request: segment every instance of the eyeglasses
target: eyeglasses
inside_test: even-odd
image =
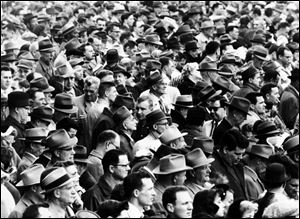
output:
[[[212,111],[216,111],[220,108],[222,107],[210,107],[211,112]]]
[[[129,166],[129,162],[128,164],[118,164],[113,166],[120,166],[124,168],[128,167]]]
[[[84,89],[84,92],[93,94],[97,92],[97,90],[92,90]]]
[[[170,124],[167,122],[165,123],[157,123],[157,125],[166,126]]]

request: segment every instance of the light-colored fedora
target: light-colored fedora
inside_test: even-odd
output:
[[[40,184],[40,177],[42,173],[45,169],[43,165],[39,164],[33,164],[33,165],[29,167],[21,173],[21,180],[15,185],[18,187],[29,186],[37,184]]]
[[[175,104],[172,105],[177,106],[185,108],[192,108],[193,106],[193,104],[192,95],[182,95],[178,96]]]
[[[266,144],[256,144],[252,146],[250,151],[247,153],[251,154],[267,159],[272,155],[274,154],[274,150],[273,147],[270,146]]]
[[[187,164],[188,165],[194,168],[194,169],[199,167],[202,166],[212,163],[215,159],[213,158],[207,158],[204,153],[200,148],[197,148],[190,152],[185,155]]]
[[[188,134],[189,133],[181,133],[175,125],[171,125],[170,127],[166,129],[160,138],[160,141],[165,144],[167,144],[174,140],[175,140]]]
[[[156,168],[154,168],[152,172],[155,174],[160,175],[166,175],[183,171],[192,170],[192,168],[186,165],[186,163],[184,155],[180,154],[170,154],[160,159],[159,164]]]

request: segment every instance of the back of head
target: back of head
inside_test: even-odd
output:
[[[113,149],[113,150],[108,151],[104,156],[102,161],[104,173],[106,174],[109,173],[109,169],[110,165],[117,165],[119,161],[119,157],[122,155],[127,155],[122,151],[117,149]]]
[[[123,183],[124,192],[124,196],[128,201],[133,195],[133,193],[135,189],[141,190],[143,186],[143,184],[142,179],[147,178],[151,179],[150,175],[144,172],[140,171],[129,174],[126,178],[125,176]]]
[[[226,131],[221,139],[220,144],[222,149],[226,148],[227,146],[227,150],[231,151],[236,149],[238,147],[244,149],[248,148],[249,142],[247,139],[239,130],[233,128],[231,129]]]
[[[204,190],[197,193],[194,198],[193,203],[193,208],[192,217],[195,218],[201,213],[205,213],[209,214],[214,215],[217,213],[219,207],[215,204],[214,203],[215,198],[217,194],[217,192],[215,189],[212,189],[208,190]]]

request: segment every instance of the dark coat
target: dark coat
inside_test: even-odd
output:
[[[40,73],[45,77],[46,77],[48,81],[49,81],[49,80],[54,74],[54,69],[53,64],[54,63],[50,62],[50,65],[48,65],[44,62],[42,56],[37,63],[36,67],[35,72]]]
[[[280,101],[279,108],[279,113],[285,124],[289,129],[293,129],[296,121],[296,118],[299,112],[299,93],[296,89],[296,88],[290,85],[283,91]]]
[[[246,84],[242,84],[244,85],[238,90],[233,93],[233,96],[244,97],[249,93],[252,92],[258,92],[260,88],[253,84],[247,83]]]
[[[24,152],[25,146],[25,145],[24,141],[20,140],[20,138],[25,138],[25,125],[24,125],[20,123],[15,119],[11,116],[9,115],[4,122],[4,125],[11,126],[17,130],[17,136],[15,137],[15,141],[12,145],[15,149],[19,156],[22,158]]]
[[[183,77],[183,79],[180,83],[179,81],[178,88],[179,90],[181,95],[193,94],[192,93],[191,87],[192,87],[196,86],[194,85],[196,84],[187,77]]]
[[[222,137],[225,132],[226,131],[232,128],[233,127],[228,121],[225,116],[225,118],[224,118],[221,122],[215,129],[213,133],[213,136],[212,137],[214,141],[215,146],[219,145],[220,143],[220,141]]]
[[[181,113],[175,110],[171,109],[171,113],[172,123],[174,123],[178,124],[178,129],[181,130],[185,127],[186,123],[186,119],[183,117]]]
[[[148,135],[149,134],[149,130],[146,123],[146,119],[142,120],[140,120],[137,125],[137,130],[133,132],[132,137],[135,141],[138,141],[142,139]]]
[[[111,193],[113,188],[105,181],[104,176],[100,177],[100,178],[98,183],[89,189],[89,190],[82,194],[82,200],[84,204],[84,208],[85,207],[89,210],[93,211],[97,211],[99,208],[100,203],[106,200],[110,199]]]
[[[133,139],[132,139],[122,131],[119,131],[118,133],[120,136],[120,150],[121,150],[127,154],[130,162],[133,161],[134,157],[133,152],[133,146],[135,143]]]
[[[86,191],[92,187],[97,183],[96,179],[92,176],[92,174],[87,171],[84,171],[82,175],[80,176],[79,181],[80,186],[82,186]]]
[[[230,187],[234,192],[234,199],[240,198],[247,199],[246,197],[245,184],[244,174],[243,165],[239,164],[231,166],[227,163],[219,152],[215,150],[213,153],[213,158],[215,158],[215,161],[211,163],[211,167],[212,173],[214,173],[218,172],[224,175],[228,178]]]

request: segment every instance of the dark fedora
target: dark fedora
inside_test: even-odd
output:
[[[197,41],[190,41],[185,44],[185,49],[186,51],[195,50],[199,48],[197,44]]]
[[[250,41],[250,42],[257,43],[264,45],[265,45],[266,41],[266,37],[262,34],[255,34],[251,40]]]
[[[250,106],[250,101],[248,99],[241,97],[233,96],[230,101],[229,103],[224,103],[229,107],[233,108],[242,112],[246,114],[248,114],[248,113]]]
[[[223,36],[221,35],[226,34],[226,29],[224,25],[218,25],[220,26],[216,26],[216,35],[219,36]]]
[[[187,42],[193,41],[197,41],[197,40],[194,35],[190,32],[186,32],[188,33],[183,33],[180,35],[179,36],[179,41],[180,43],[185,45]]]
[[[53,118],[54,111],[51,107],[45,106],[41,106],[39,107],[33,108],[32,112],[29,115],[34,118],[37,118],[41,120],[49,122],[53,122],[52,118]]]
[[[201,90],[199,92],[197,96],[197,97],[200,102],[209,101],[207,100],[211,99],[216,96],[221,94],[223,92],[220,90],[216,91],[211,85],[209,85],[205,87]]]
[[[32,69],[33,67],[33,62],[29,60],[23,59],[19,59],[19,61],[17,65],[17,67],[22,68],[28,69]]]
[[[217,67],[217,63],[215,62],[208,62],[204,61],[200,63],[199,68],[200,71],[214,71],[218,72],[219,70]]]
[[[198,148],[202,149],[204,153],[212,155],[214,147],[214,142],[212,138],[206,136],[202,136],[200,137],[194,137],[192,142],[191,149],[192,150]]]
[[[239,60],[238,59],[236,56],[230,53],[225,53],[221,58],[219,64],[219,65],[226,64],[231,64],[238,65],[238,66],[242,64],[243,63]]]
[[[169,119],[171,117],[166,116],[161,110],[155,110],[146,115],[146,123],[148,127],[150,127],[154,124],[160,121],[165,119]]]
[[[212,81],[213,87],[216,89],[220,89],[225,92],[232,92],[231,82],[230,79],[227,78],[222,76],[218,76],[213,80]]]
[[[171,37],[171,38],[167,40],[167,49],[171,49],[178,50],[180,49],[180,45],[178,39],[174,37]]]
[[[282,132],[278,129],[277,128],[274,122],[268,121],[264,121],[258,125],[257,128],[257,135],[255,135],[259,138],[260,137],[276,135],[281,133]]]
[[[91,162],[88,158],[87,150],[85,146],[81,145],[76,145],[74,148],[75,153],[74,156],[74,162],[81,163],[91,163]]]
[[[176,102],[176,103],[172,105],[177,106],[185,108],[192,108],[193,106],[193,104],[192,95],[181,95],[177,97]]]
[[[222,76],[229,77],[234,76],[235,73],[233,71],[229,66],[228,64],[225,64],[221,66],[218,72],[218,74]]]
[[[199,148],[195,148],[190,152],[185,155],[186,161],[188,166],[190,166],[194,169],[195,169],[199,167],[207,165],[211,163],[216,159],[212,158],[207,158],[203,151]]]
[[[117,63],[119,61],[119,57],[118,50],[116,49],[109,49],[106,54],[106,57],[107,63]]]
[[[69,149],[75,147],[78,141],[77,137],[72,137],[71,139],[68,133],[67,133],[65,129],[58,129],[60,130],[56,130],[46,138],[42,140],[42,144],[49,148],[50,151],[62,149]]]
[[[66,113],[73,114],[71,113],[76,113],[78,111],[78,107],[76,106],[74,106],[72,96],[71,96],[68,94],[64,93],[60,93],[55,96],[54,107],[55,110]]]
[[[84,62],[83,58],[73,58],[69,60],[69,62],[73,68],[78,65],[83,65],[84,63]]]
[[[26,129],[25,131],[24,138],[19,138],[20,140],[24,140],[28,142],[32,142],[41,143],[43,139],[45,139],[47,136],[47,131],[46,129],[41,127],[36,127],[38,128],[34,128]]]
[[[42,78],[37,78],[33,79],[30,83],[30,88],[37,89],[42,91],[46,93],[47,93],[51,92],[55,90],[54,87],[53,87],[48,84],[48,80],[44,77],[40,77]]]
[[[249,66],[249,67],[243,70],[242,71],[241,73],[243,81],[247,81],[248,79],[253,77],[257,74],[259,74],[259,71],[252,65]]]
[[[1,55],[1,62],[13,62],[18,60],[15,54],[11,53],[6,53],[8,54]]]
[[[248,153],[253,155],[267,159],[269,159],[270,156],[274,154],[274,151],[272,147],[266,144],[256,144],[254,145],[253,145]]]
[[[271,164],[267,166],[265,173],[262,178],[263,181],[270,184],[274,184],[283,183],[290,179],[286,173],[286,169],[284,165],[279,163],[271,163]]]
[[[189,25],[186,24],[181,26],[177,29],[176,34],[178,36],[184,33],[192,33],[192,31]]]
[[[232,42],[232,41],[229,35],[230,34],[224,34],[220,36],[220,41],[221,45],[225,45],[233,43]]]
[[[253,50],[253,55],[259,59],[266,61],[267,60],[268,50],[262,46],[255,46]]]
[[[64,36],[70,33],[75,30],[75,27],[73,22],[69,22],[65,24],[58,33],[59,35]]]
[[[147,79],[148,85],[150,86],[154,85],[159,82],[163,81],[163,78],[160,72],[157,70],[158,71],[154,71]]]
[[[34,14],[30,12],[30,13],[25,14],[23,18],[24,23],[26,23],[30,22],[30,20],[34,19],[32,18],[37,18],[37,15],[34,15]]]
[[[148,35],[147,37],[146,35],[144,42],[147,43],[161,46],[163,45],[161,41],[160,43],[158,36],[154,35]]]
[[[124,84],[120,84],[116,86],[116,87],[118,94],[126,96],[129,96],[133,94],[127,90],[126,86],[122,85]]]
[[[42,40],[38,42],[39,50],[41,52],[47,52],[51,51],[49,52],[53,51],[54,47],[53,49],[53,44],[49,41],[51,40],[45,39],[47,40]]]
[[[299,152],[299,135],[296,135],[292,137],[285,142],[284,141],[283,148],[286,152],[287,150],[287,153],[289,153],[295,150],[296,149],[298,149]]]
[[[8,98],[7,103],[9,107],[25,107],[30,106],[29,101],[29,95],[27,93],[20,91],[14,91],[8,94]]]
[[[125,94],[121,95],[119,93],[115,99],[114,103],[113,101],[113,106],[114,108],[118,108],[122,106],[126,106],[127,109],[132,110],[135,108],[135,102],[132,96],[124,95]]]
[[[290,78],[292,80],[298,79],[299,81],[299,68],[295,68],[291,71],[291,75],[287,77]]]
[[[191,15],[200,14],[202,13],[201,10],[197,9],[199,8],[193,7],[189,10],[188,9],[187,15]]]
[[[122,74],[128,78],[132,77],[131,76],[130,72],[126,70],[126,69],[119,65],[118,65],[113,69],[112,70],[115,75],[118,74]]]
[[[118,126],[120,124],[126,119],[132,115],[132,113],[126,108],[128,107],[123,106],[116,110],[116,111],[113,115],[113,119],[116,125]]]

